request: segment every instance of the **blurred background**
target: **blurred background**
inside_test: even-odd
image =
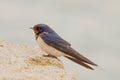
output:
[[[120,25],[120,0],[0,0],[0,38],[5,40],[12,41],[19,43],[27,43],[32,44],[38,46],[35,41],[33,31],[29,29],[31,27],[36,24],[40,23],[44,23],[50,26],[61,36],[66,40],[71,43],[74,48],[82,54],[90,59],[94,62],[101,66],[97,67],[95,71],[92,71],[84,68],[62,57],[62,62],[64,63],[65,67],[66,70],[70,71],[70,70],[75,72],[78,74],[79,80],[119,80],[120,78]]]

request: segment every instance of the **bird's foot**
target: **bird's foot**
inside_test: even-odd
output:
[[[42,55],[45,57],[49,57],[54,58],[60,61],[56,56],[50,55]]]

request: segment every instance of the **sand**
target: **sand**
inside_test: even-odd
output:
[[[47,54],[43,51],[37,46],[36,46],[29,44],[20,44],[13,42],[9,42],[4,40],[0,40],[0,80],[77,80],[77,77],[75,73],[71,71],[67,71],[65,70],[63,65],[61,61],[58,59],[50,57],[44,57],[43,55]]]

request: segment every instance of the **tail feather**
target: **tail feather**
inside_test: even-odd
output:
[[[99,66],[98,65],[94,63],[90,60],[77,52],[77,51],[72,48],[70,49],[69,50],[69,55],[75,58],[80,61],[90,64],[95,66]]]
[[[72,57],[66,56],[65,57],[83,66],[87,68],[88,69],[95,70],[90,66],[88,65],[83,62]]]

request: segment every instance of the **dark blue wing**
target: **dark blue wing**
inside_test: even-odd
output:
[[[41,37],[44,41],[45,42],[49,45],[54,47],[57,46],[64,47],[62,46],[67,47],[71,46],[71,44],[64,40],[59,36],[55,34],[42,34],[40,35]]]
[[[77,59],[78,60],[91,64],[97,66],[97,65],[88,59],[83,56],[73,49],[69,43],[61,38],[60,36],[56,34],[48,33],[49,34],[45,33],[46,34],[42,33],[44,34],[40,34],[41,37],[44,41],[46,43],[50,46],[51,46],[57,49],[58,50],[63,52],[67,55]]]

